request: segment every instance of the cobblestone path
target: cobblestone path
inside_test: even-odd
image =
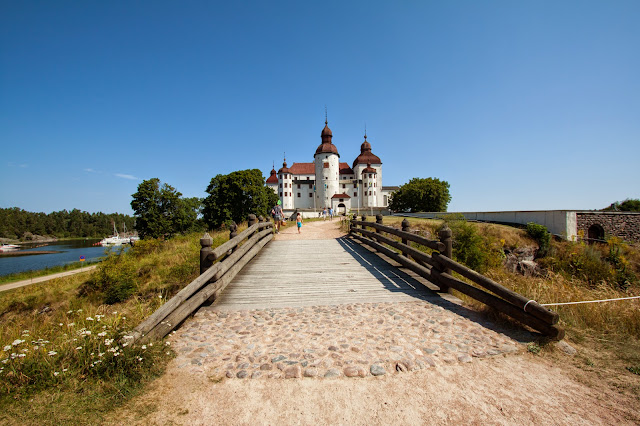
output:
[[[219,311],[203,308],[171,337],[172,344],[178,355],[174,362],[177,367],[212,377],[245,378],[253,379],[314,377],[319,378],[374,376],[437,367],[442,364],[469,363],[478,358],[490,357],[519,351],[522,347],[513,339],[497,330],[480,315],[454,303],[444,300],[438,304],[418,300],[414,302],[373,303],[360,303],[332,306],[317,306],[234,311]]]

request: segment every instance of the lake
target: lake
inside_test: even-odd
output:
[[[25,248],[19,251],[31,252],[34,251],[60,251],[60,253],[50,254],[19,256],[0,256],[0,276],[18,272],[24,272],[32,270],[37,270],[79,262],[80,256],[85,256],[86,260],[85,264],[96,260],[105,256],[105,247],[99,246],[92,246],[101,239],[88,239],[84,240],[75,240],[52,242],[40,247],[27,248],[29,245],[21,245]],[[113,250],[119,250],[119,247],[114,247]]]

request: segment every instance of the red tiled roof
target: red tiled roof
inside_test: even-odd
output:
[[[299,175],[304,174],[315,174],[315,167],[314,163],[293,163],[291,167],[289,169],[290,173]]]
[[[277,173],[275,170],[276,169],[272,169],[269,177],[266,181],[266,183],[276,183],[278,182]]]
[[[336,194],[332,196],[332,199],[337,198],[351,198],[350,196],[345,193],[340,193],[342,194]]]
[[[354,172],[351,167],[349,167],[348,163],[344,162],[340,162],[342,163],[339,163],[339,174],[354,174]]]

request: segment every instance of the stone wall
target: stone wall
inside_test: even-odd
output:
[[[605,237],[615,236],[627,241],[631,241],[636,242],[640,241],[640,213],[614,212],[582,212],[578,211],[576,214],[578,232],[583,231],[584,237],[588,237],[588,231],[591,226],[595,225],[599,225],[604,229]]]

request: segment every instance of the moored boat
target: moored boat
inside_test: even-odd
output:
[[[2,244],[0,247],[0,252],[4,252],[15,251],[20,249],[20,246],[12,244]]]

